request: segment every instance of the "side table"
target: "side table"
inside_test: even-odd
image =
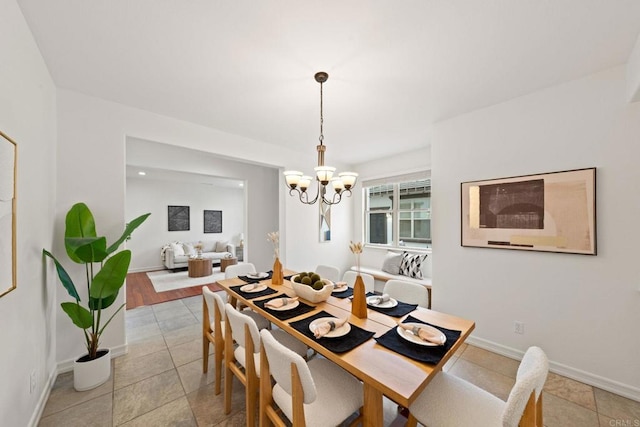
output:
[[[212,274],[212,261],[209,259],[194,258],[190,258],[188,261],[188,277],[201,277],[208,276]]]
[[[220,268],[221,272],[224,272],[228,266],[232,265],[236,265],[238,262],[238,258],[236,257],[232,257],[228,258],[222,258],[220,261]]]

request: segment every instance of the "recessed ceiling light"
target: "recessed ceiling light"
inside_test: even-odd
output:
[[[138,175],[143,176],[147,175],[145,174],[147,173],[143,171],[139,171],[138,174]]]

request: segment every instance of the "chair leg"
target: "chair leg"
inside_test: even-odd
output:
[[[536,427],[543,427],[543,416],[542,399],[543,397],[541,392],[536,403]]]
[[[417,427],[417,420],[413,414],[409,413],[408,421],[407,422],[406,427]]]
[[[223,350],[218,346],[214,346],[215,368],[215,394],[218,395],[221,393],[221,383],[223,364]]]
[[[210,343],[208,339],[204,334],[203,337],[203,373],[208,373],[209,345]]]

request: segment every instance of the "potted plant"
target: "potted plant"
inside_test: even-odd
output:
[[[75,285],[71,277],[53,254],[43,248],[43,254],[49,257],[53,260],[61,283],[75,302],[64,302],[60,305],[75,325],[82,329],[85,337],[87,353],[74,362],[74,388],[79,391],[91,389],[107,381],[111,374],[110,353],[109,349],[99,349],[100,338],[105,329],[114,317],[126,304],[122,304],[104,323],[103,311],[114,303],[121,288],[124,284],[131,258],[131,250],[115,252],[134,230],[146,220],[150,213],[142,215],[127,224],[123,233],[117,241],[108,247],[105,236],[97,236],[94,218],[88,207],[83,203],[76,203],[66,214],[64,243],[67,254],[72,261],[85,266],[88,302],[83,306]]]

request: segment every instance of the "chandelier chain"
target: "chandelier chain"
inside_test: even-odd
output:
[[[323,82],[320,82],[320,132],[319,141],[322,146],[323,143],[323,138],[324,140],[323,131]]]

